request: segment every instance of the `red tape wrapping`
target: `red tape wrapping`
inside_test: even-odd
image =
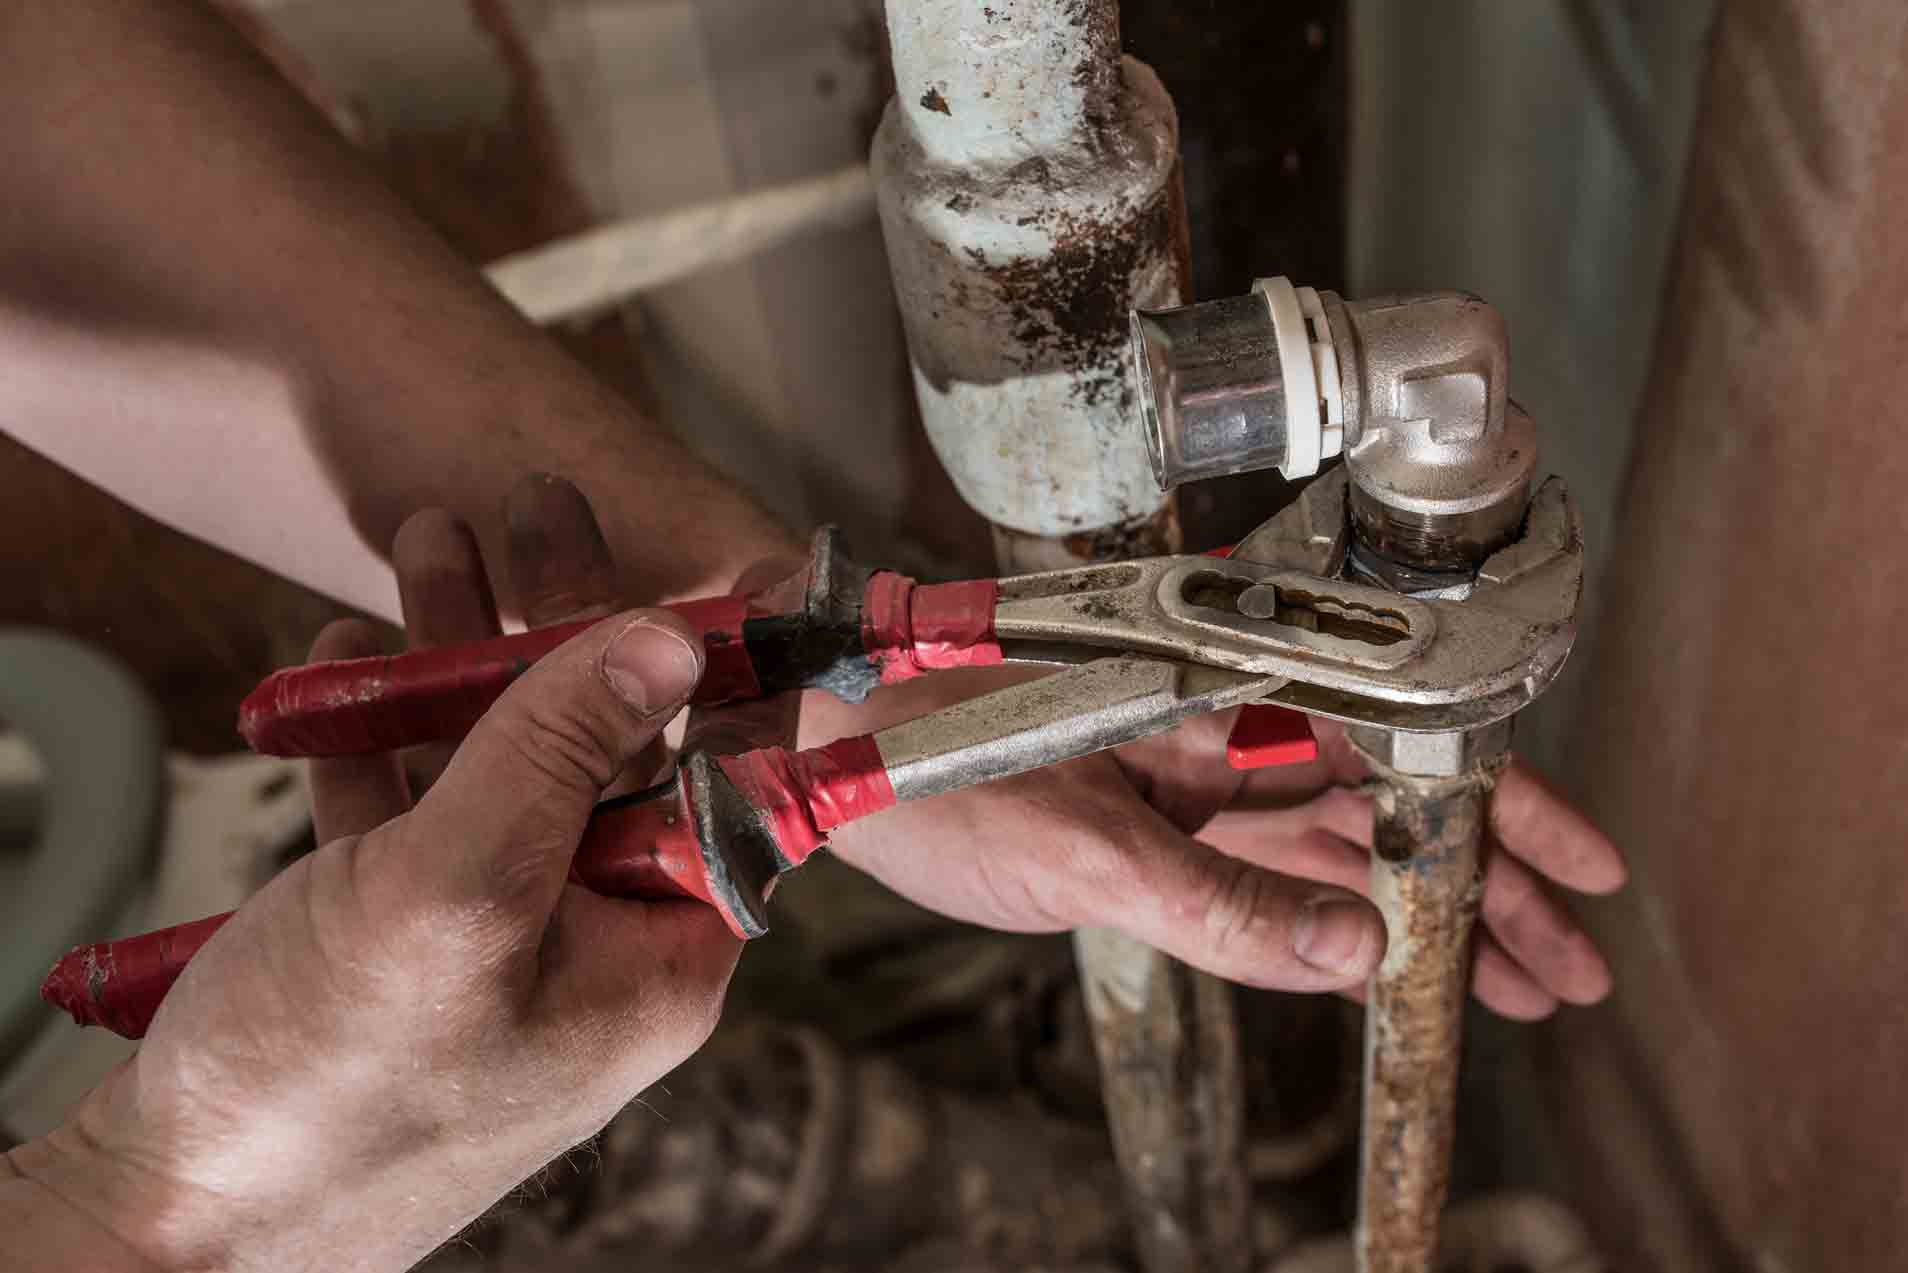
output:
[[[394,750],[421,742],[454,739],[466,733],[505,690],[534,663],[601,620],[591,619],[453,646],[284,669],[267,678],[241,705],[238,730],[256,752],[278,756],[345,755]],[[706,671],[691,700],[702,706],[760,697],[761,688],[743,638],[743,623],[752,610],[744,597],[725,595],[666,607],[703,634]]]
[[[473,643],[283,669],[266,678],[241,704],[238,730],[252,748],[262,754],[286,756],[363,754],[397,749],[421,741],[457,738],[469,730],[503,691],[533,663],[598,620],[586,620]]]
[[[839,826],[895,805],[895,796],[878,749],[870,735],[855,735],[823,746],[795,752],[773,747],[719,760],[720,767],[760,815],[788,866],[799,865],[825,842],[827,833]]]
[[[997,581],[987,579],[916,587],[911,603],[912,635],[912,657],[916,667],[923,670],[996,665],[1003,661],[1002,649],[994,636],[993,624],[998,595]]]
[[[915,585],[911,578],[890,572],[877,572],[871,578],[864,594],[862,614],[862,635],[864,650],[877,667],[881,684],[892,684],[912,678],[921,672],[912,661],[912,630],[910,604]]]
[[[882,684],[894,684],[930,670],[999,664],[1004,656],[992,629],[999,588],[994,580],[979,580],[922,586],[903,576],[882,571],[871,579],[864,597],[862,625],[864,648],[877,665]]]
[[[188,961],[231,916],[230,912],[144,935],[77,947],[59,960],[43,982],[40,993],[44,1001],[69,1013],[78,1025],[100,1025],[130,1040],[143,1037],[170,987]]]

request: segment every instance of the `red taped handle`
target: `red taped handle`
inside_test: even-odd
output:
[[[59,960],[43,982],[40,995],[48,1003],[69,1013],[78,1025],[100,1025],[126,1038],[137,1039],[144,1035],[168,990],[191,958],[232,915],[228,912],[144,935],[77,947]]]
[[[895,804],[892,788],[873,740],[864,734],[801,752],[771,747],[719,762],[782,852],[784,869],[803,862],[836,826]],[[739,938],[747,934],[710,878],[681,782],[603,804],[593,814],[572,863],[571,878],[601,895],[647,900],[694,899],[713,906]],[[170,987],[192,957],[229,917],[228,913],[138,936],[75,948],[57,963],[41,986],[42,999],[70,1014],[78,1025],[99,1025],[128,1038],[142,1038]]]
[[[101,1026],[130,1039],[144,1036],[167,993],[190,959],[231,916],[230,912],[132,937],[77,947],[59,960],[41,985],[41,999],[66,1012],[81,1026]],[[714,904],[698,844],[678,787],[645,798],[606,802],[592,817],[572,865],[571,876],[596,892],[609,896],[656,900],[690,898]]]
[[[452,646],[283,669],[267,678],[241,705],[238,730],[255,752],[279,756],[329,756],[373,753],[458,737],[467,732],[504,691],[536,661],[601,620],[592,619]],[[741,635],[749,604],[742,597],[720,597],[666,607],[702,633],[707,667],[692,701],[709,704],[759,696],[760,688]]]

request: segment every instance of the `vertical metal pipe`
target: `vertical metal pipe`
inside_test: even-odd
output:
[[[1126,1191],[1141,1265],[1150,1273],[1190,1273],[1211,1270],[1243,1273],[1250,1261],[1249,1187],[1244,1168],[1242,1081],[1235,1011],[1229,984],[1192,969],[1121,933],[1096,929],[1075,933],[1075,946],[1099,1063],[1109,1124]]]
[[[870,162],[926,433],[965,499],[993,523],[999,566],[1010,573],[1172,551],[1179,546],[1174,504],[1155,485],[1140,428],[1126,341],[1129,311],[1178,304],[1189,274],[1173,104],[1150,69],[1120,54],[1118,0],[887,0],[897,93],[877,134]],[[1121,935],[1096,930],[1075,939],[1111,1126],[1144,1265],[1152,1273],[1244,1270],[1250,1257],[1238,1041],[1229,988]]]
[[[1365,1061],[1365,1099],[1355,1248],[1359,1273],[1429,1273],[1436,1268],[1440,1216],[1446,1198],[1456,1118],[1456,1092],[1473,929],[1481,895],[1480,855],[1488,793],[1508,750],[1509,722],[1485,730],[1444,735],[1401,735],[1373,728],[1350,731],[1376,775],[1371,895],[1385,916],[1389,937],[1386,957],[1368,985]]]

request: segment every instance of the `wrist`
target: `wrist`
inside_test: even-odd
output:
[[[113,1182],[117,1174],[97,1149],[65,1126],[48,1135],[25,1143],[0,1156],[0,1220],[17,1263],[8,1265],[25,1273],[63,1273],[76,1268],[114,1273],[164,1273],[170,1266],[121,1230],[139,1208]],[[131,1227],[144,1228],[143,1219]]]
[[[133,1107],[130,1065],[94,1089],[55,1131],[13,1149],[0,1169],[0,1224],[27,1258],[17,1265],[25,1273],[182,1273],[186,1270],[247,1270],[284,1268],[296,1257],[338,1252],[337,1266],[408,1268],[475,1215],[448,1222],[400,1206],[380,1214],[366,1199],[378,1171],[347,1172],[321,1161],[302,1163],[291,1172],[317,1189],[269,1183],[276,1173],[242,1153],[221,1149],[218,1133],[202,1137],[144,1126]],[[432,1148],[418,1150],[426,1158],[443,1156]]]

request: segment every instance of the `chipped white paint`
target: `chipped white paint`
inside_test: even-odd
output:
[[[1126,311],[1177,303],[1181,286],[1175,248],[1177,124],[1170,100],[1150,69],[1118,54],[1117,8],[1107,0],[888,0],[897,91],[874,142],[872,160],[889,259],[908,336],[922,418],[937,453],[967,501],[992,522],[1032,535],[1062,535],[1147,517],[1162,506],[1135,414],[1134,386],[1126,351]]]

